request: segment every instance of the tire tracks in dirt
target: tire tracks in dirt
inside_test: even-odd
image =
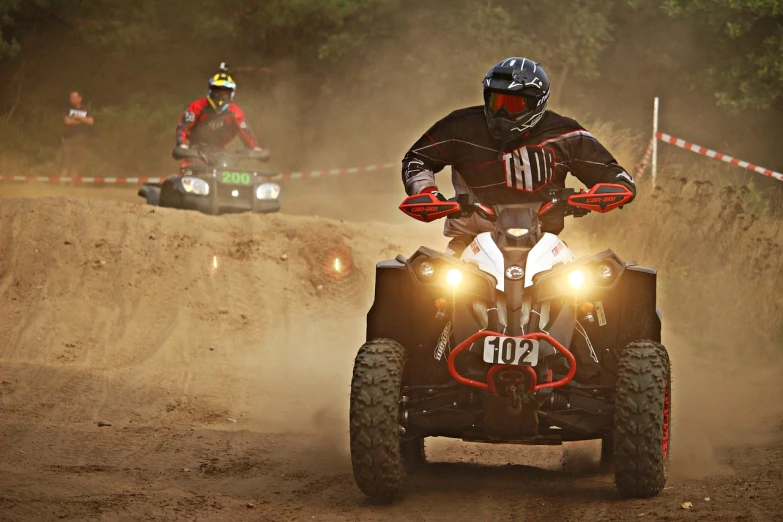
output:
[[[773,520],[780,510],[783,427],[769,401],[746,407],[759,390],[780,381],[773,366],[744,381],[734,397],[716,400],[735,368],[732,359],[705,363],[691,341],[667,331],[665,341],[676,347],[674,393],[693,396],[676,411],[672,474],[666,490],[655,499],[620,501],[609,476],[598,473],[596,445],[561,448],[492,447],[437,439],[427,444],[433,463],[412,480],[407,497],[389,506],[368,503],[354,485],[347,453],[347,398],[352,360],[363,339],[364,316],[372,298],[373,265],[377,260],[412,253],[419,244],[440,245],[439,230],[368,223],[350,223],[288,215],[211,217],[117,202],[58,198],[3,200],[0,209],[0,441],[0,515],[11,520],[70,518],[249,520],[457,520],[498,519],[622,520],[637,519]],[[351,271],[339,275],[329,271],[337,253],[351,256]],[[756,430],[765,436],[739,441],[731,420],[745,424],[744,437]],[[690,513],[679,508],[684,501],[695,502]],[[113,426],[98,428],[97,420],[109,420]]]

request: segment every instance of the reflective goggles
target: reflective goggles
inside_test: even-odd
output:
[[[493,113],[497,113],[504,108],[509,115],[515,115],[523,113],[528,107],[526,98],[522,96],[516,96],[500,93],[490,92],[488,95],[488,106]]]

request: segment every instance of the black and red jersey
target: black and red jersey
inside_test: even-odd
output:
[[[403,159],[402,174],[407,194],[414,194],[436,185],[434,174],[451,165],[453,182],[458,193],[472,192],[478,202],[488,205],[546,201],[546,188],[563,188],[569,172],[588,187],[601,183],[620,183],[627,186],[635,193],[634,181],[599,141],[574,120],[548,111],[534,128],[512,141],[502,144],[492,138],[489,132],[482,105],[458,110],[437,122],[412,146]]]
[[[238,135],[249,149],[258,146],[256,138],[246,121],[244,113],[236,104],[230,104],[224,111],[216,112],[205,97],[191,103],[179,120],[176,132],[177,146],[189,142],[193,145],[211,148],[223,148]]]

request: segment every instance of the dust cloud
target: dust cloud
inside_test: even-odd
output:
[[[5,462],[18,482],[39,471],[65,489],[60,468],[71,465],[72,453],[90,464],[98,455],[120,490],[129,482],[125,475],[143,460],[168,499],[180,496],[183,487],[172,471],[206,462],[204,469],[221,471],[229,482],[216,494],[220,499],[252,497],[259,489],[289,494],[279,518],[294,518],[288,506],[303,495],[323,510],[326,497],[351,506],[358,503],[350,477],[347,437],[348,394],[353,358],[364,337],[364,317],[372,301],[375,262],[412,253],[422,244],[442,249],[441,224],[410,223],[396,209],[404,194],[397,169],[373,173],[286,183],[282,214],[274,216],[229,216],[217,218],[144,206],[131,190],[39,185],[0,185],[0,204],[0,354],[2,358],[2,404],[10,425],[56,427],[56,436],[40,430],[12,429],[7,447],[22,448]],[[581,256],[612,247],[624,258],[659,269],[659,305],[663,313],[664,340],[673,360],[672,478],[681,479],[718,476],[735,471],[723,456],[730,449],[751,448],[774,437],[783,412],[780,300],[774,296],[783,284],[781,221],[748,210],[744,197],[710,181],[707,166],[703,176],[683,181],[663,171],[658,189],[641,180],[638,200],[619,212],[568,222],[563,237]],[[450,84],[437,75],[400,83],[401,72],[360,99],[347,95],[330,105],[312,104],[313,94],[283,73],[267,96],[242,89],[236,97],[275,156],[269,169],[316,169],[395,161],[432,122],[455,108],[480,102],[480,79],[489,64],[475,64],[476,82]],[[550,448],[493,447],[438,440],[429,445],[438,485],[467,493],[489,487],[499,490],[521,476],[537,496],[606,495],[580,479],[596,473],[596,443]],[[585,122],[630,170],[644,150],[645,139],[602,122]],[[111,420],[121,443],[100,439],[97,449],[81,454],[86,431],[103,418]],[[404,55],[391,43],[372,52],[380,63],[404,63]],[[328,271],[335,251],[351,257],[350,272],[338,276]],[[58,450],[33,463],[22,457],[42,441]],[[213,461],[230,457],[259,471],[217,466]],[[420,493],[426,501],[446,494],[425,482]],[[293,65],[282,62],[270,66],[285,73]],[[349,90],[352,77],[330,88]],[[34,487],[25,498],[43,498]],[[152,496],[148,482],[138,489]]]
[[[727,470],[718,465],[720,451],[730,447],[753,446],[776,435],[769,427],[779,422],[783,411],[783,399],[778,392],[783,378],[783,354],[780,350],[783,320],[774,289],[783,284],[779,261],[783,248],[783,236],[778,219],[753,213],[739,192],[709,180],[709,170],[690,180],[664,173],[654,191],[648,178],[640,182],[639,199],[626,208],[606,216],[591,216],[567,230],[564,236],[581,254],[612,247],[623,259],[658,269],[658,298],[663,320],[663,341],[671,356],[673,368],[673,418],[672,471],[675,476],[699,477]]]

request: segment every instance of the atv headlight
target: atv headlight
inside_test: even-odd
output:
[[[509,228],[505,230],[507,234],[513,237],[518,238],[528,234],[530,230],[527,228]]]
[[[427,261],[423,261],[419,266],[419,272],[422,276],[427,277],[431,277],[435,273],[435,269],[432,263]]]
[[[203,179],[195,177],[186,177],[188,176],[182,178],[182,183],[183,187],[186,192],[204,196],[208,195],[210,190],[209,183]]]
[[[568,279],[569,283],[574,289],[578,289],[583,286],[585,280],[585,276],[582,270],[578,269],[573,271],[568,275]]]
[[[281,189],[279,185],[274,183],[263,183],[257,187],[256,191],[256,195],[257,199],[264,200],[271,200],[276,199],[280,196]]]
[[[449,269],[446,275],[446,280],[449,285],[455,288],[460,284],[463,278],[463,275],[461,271],[457,269]]]

